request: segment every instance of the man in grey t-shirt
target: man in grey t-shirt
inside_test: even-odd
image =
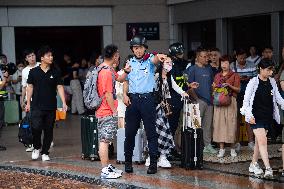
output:
[[[199,83],[199,87],[193,91],[195,92],[197,97],[198,97],[197,101],[199,104],[201,117],[202,121],[203,135],[204,144],[205,146],[203,152],[206,153],[216,154],[218,152],[212,147],[211,143],[212,139],[212,128],[213,110],[213,106],[211,102],[212,87],[213,81],[213,73],[211,68],[208,64],[208,60],[207,51],[206,49],[201,49],[201,48],[196,51],[197,60],[194,66],[188,68],[185,72],[188,76],[188,83],[195,82]]]

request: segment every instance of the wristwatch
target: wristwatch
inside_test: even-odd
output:
[[[127,71],[125,68],[123,69],[126,74],[129,74],[131,72]]]

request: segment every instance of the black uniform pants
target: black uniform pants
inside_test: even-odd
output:
[[[147,93],[143,94],[130,94],[131,105],[128,106],[126,110],[125,121],[126,119],[125,134],[125,144],[124,142],[125,150],[125,162],[132,162],[133,151],[135,144],[135,137],[138,130],[140,126],[141,119],[142,119],[146,132],[148,143],[150,160],[155,162],[158,154],[158,136],[156,132],[156,112],[155,108],[154,97],[152,93]]]
[[[33,139],[33,144],[34,148],[38,150],[42,148],[41,154],[45,154],[48,155],[50,146],[53,139],[53,128],[55,120],[56,111],[54,110],[34,110],[34,108],[31,112],[32,129]],[[43,130],[44,135],[43,140],[43,146],[41,143],[41,136]]]

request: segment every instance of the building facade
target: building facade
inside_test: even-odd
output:
[[[155,50],[159,52],[167,52],[169,44],[178,41],[185,43],[186,50],[193,50],[200,45],[211,47],[215,46],[221,49],[222,53],[231,53],[236,48],[240,47],[247,48],[252,44],[260,48],[262,45],[271,44],[274,48],[275,59],[279,61],[280,55],[280,50],[284,43],[283,30],[284,32],[284,0],[278,0],[205,0],[142,0],[138,1],[128,0],[43,0],[0,0],[1,52],[8,55],[9,61],[14,62],[17,56],[19,43],[29,46],[28,41],[24,42],[19,39],[22,35],[18,34],[22,30],[26,31],[30,29],[39,28],[43,29],[48,28],[71,28],[89,27],[95,30],[92,43],[96,43],[94,47],[102,49],[106,44],[113,43],[118,45],[122,58],[130,54],[129,43],[127,39],[127,24],[132,23],[140,24],[151,23],[158,23],[159,29],[159,37],[155,40],[148,40],[150,51]],[[60,42],[60,38],[55,40]],[[52,35],[56,35],[55,31]],[[91,34],[89,38],[93,38]]]

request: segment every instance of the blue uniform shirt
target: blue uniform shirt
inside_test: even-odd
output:
[[[155,72],[155,66],[153,62],[151,61],[154,56],[152,53],[149,58],[146,60],[138,60],[134,57],[130,59],[131,72],[128,75],[127,79],[129,82],[129,93],[136,94],[140,94],[152,92],[155,87],[155,80],[154,76]]]

